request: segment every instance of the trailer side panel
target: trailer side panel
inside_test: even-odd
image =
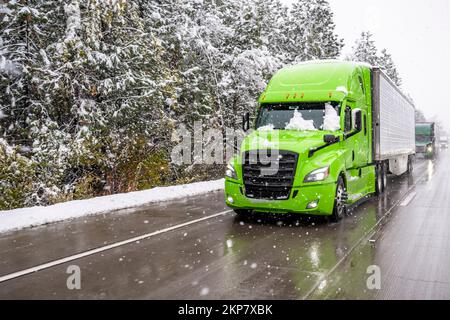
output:
[[[374,129],[375,161],[381,161],[415,153],[415,110],[414,106],[408,98],[404,96],[401,92],[392,82],[392,81],[379,70],[374,68],[373,71],[373,95]]]

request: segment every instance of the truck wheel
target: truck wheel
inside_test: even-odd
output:
[[[336,222],[342,219],[344,216],[346,212],[346,197],[347,199],[345,187],[342,177],[339,177],[337,183],[336,188],[336,192],[333,211],[331,218],[332,221]]]

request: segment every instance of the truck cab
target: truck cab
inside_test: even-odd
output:
[[[416,153],[424,156],[427,158],[434,158],[438,151],[438,141],[436,138],[436,128],[434,122],[419,122],[421,123],[416,123],[416,127],[415,131],[416,135]]]
[[[240,214],[256,211],[283,213],[288,212],[332,216],[334,220],[339,220],[345,213],[347,206],[356,203],[369,195],[382,192],[385,186],[389,160],[376,162],[374,155],[378,146],[374,141],[373,125],[378,125],[374,116],[372,106],[372,72],[368,65],[350,62],[328,61],[306,63],[282,69],[273,76],[265,91],[260,97],[252,132],[242,142],[240,153],[231,159],[226,171],[225,190],[226,204]],[[249,115],[244,116],[244,126],[249,127]]]

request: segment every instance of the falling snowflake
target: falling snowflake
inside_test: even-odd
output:
[[[209,294],[209,288],[207,287],[203,287],[200,292],[201,297],[202,296],[205,296]]]

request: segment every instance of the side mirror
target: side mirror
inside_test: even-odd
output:
[[[352,115],[354,120],[353,121],[353,127],[354,131],[359,132],[362,130],[362,114],[361,109],[355,109],[351,112],[353,113]]]
[[[329,144],[337,142],[341,139],[340,138],[333,135],[324,135],[323,139],[325,143]]]
[[[244,132],[247,132],[250,128],[250,116],[249,112],[246,112],[242,117],[242,128]]]

